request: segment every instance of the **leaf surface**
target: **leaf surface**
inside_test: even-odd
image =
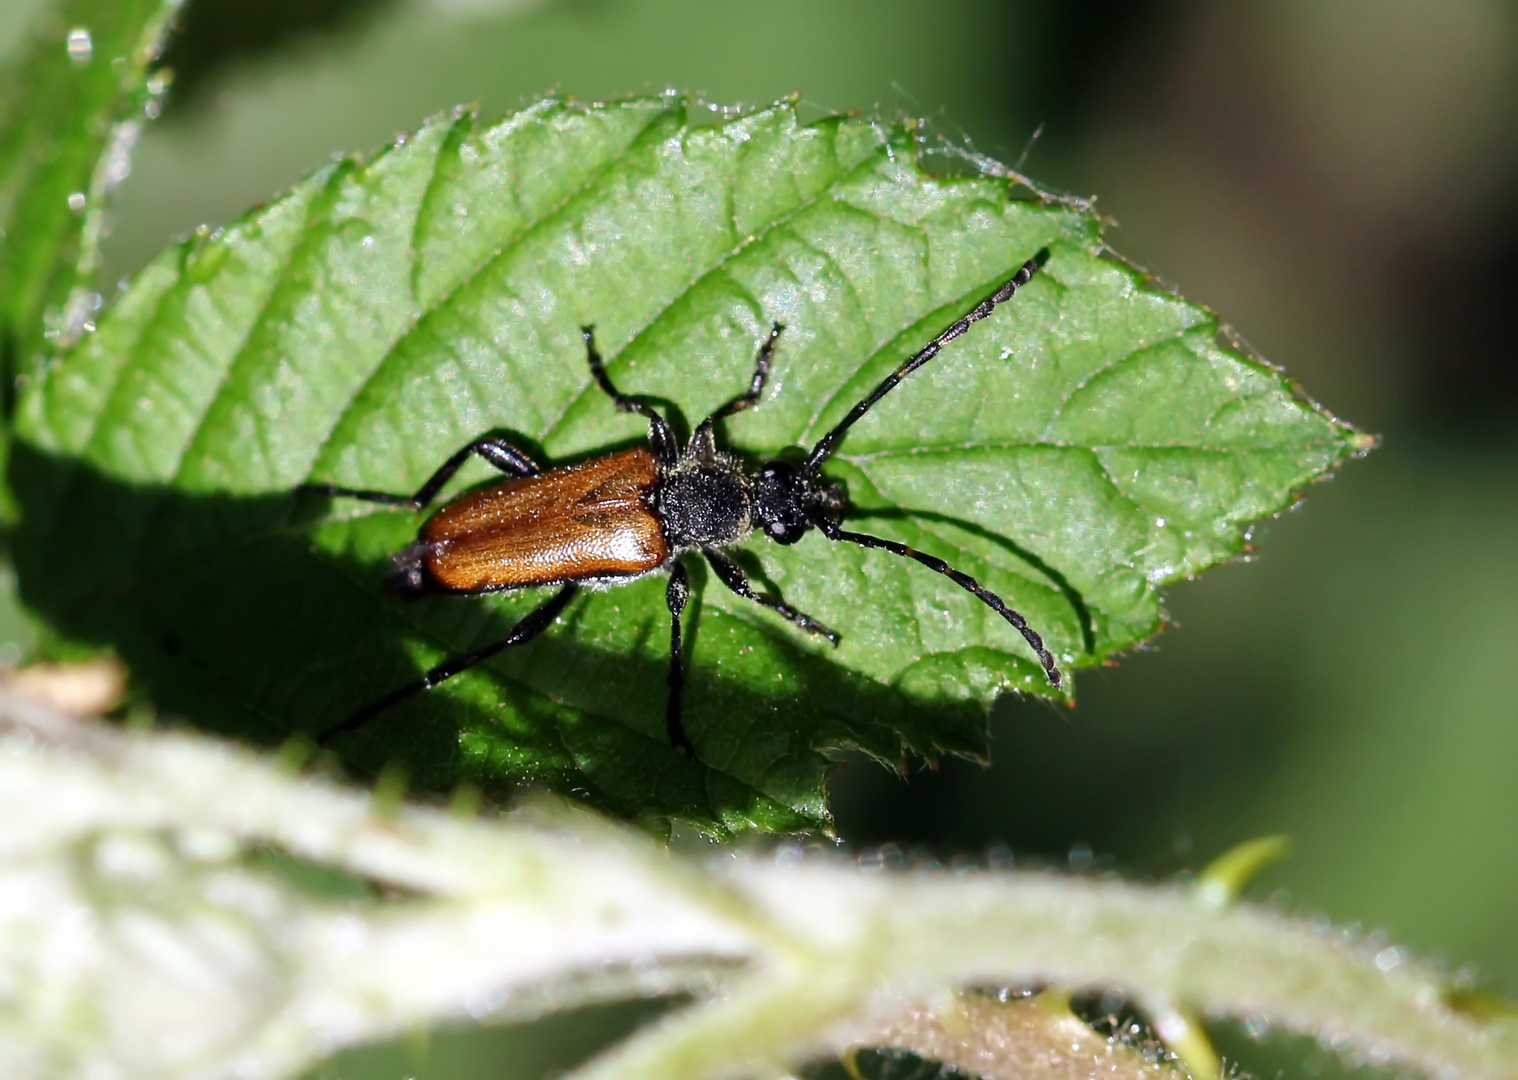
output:
[[[76,338],[99,306],[90,287],[97,269],[108,196],[127,174],[132,149],[145,114],[157,108],[149,77],[173,15],[183,0],[66,0],[47,9],[24,48],[0,72],[0,350],[13,358],[6,372],[29,374],[54,342]]]
[[[217,234],[171,247],[139,276],[92,335],[25,393],[13,476],[26,510],[17,550],[24,595],[66,634],[120,649],[155,702],[201,723],[265,740],[326,727],[445,657],[500,638],[546,591],[401,602],[382,588],[391,555],[416,535],[417,514],[290,494],[307,480],[408,494],[474,436],[501,429],[543,462],[568,463],[643,440],[643,422],[616,411],[590,381],[579,328],[591,323],[619,387],[670,403],[686,428],[746,387],[757,347],[775,321],[785,326],[762,404],[725,422],[725,443],[753,459],[813,443],[883,376],[1047,245],[1052,257],[1027,287],[885,399],[849,433],[826,473],[848,487],[852,525],[937,554],[999,592],[1041,632],[1068,672],[1133,646],[1161,627],[1160,586],[1240,553],[1245,529],[1365,442],[1294,392],[1284,376],[1219,344],[1217,319],[1107,256],[1095,215],[1049,200],[1020,198],[1005,178],[935,178],[918,167],[910,128],[842,117],[802,126],[788,102],[706,128],[689,125],[677,98],[588,106],[549,100],[489,127],[467,111],[437,119],[373,159],[339,161]],[[831,543],[815,532],[790,549],[753,536],[735,553],[757,581],[844,634],[838,648],[803,635],[694,567],[686,725],[698,758],[672,751],[663,734],[668,625],[662,575],[577,598],[549,633],[399,707],[337,743],[347,760],[369,770],[399,758],[425,786],[541,784],[650,823],[679,818],[712,830],[825,824],[825,751],[852,745],[890,763],[909,753],[985,754],[987,705],[1001,692],[1052,693],[1026,645],[999,617],[945,579],[891,554]]]

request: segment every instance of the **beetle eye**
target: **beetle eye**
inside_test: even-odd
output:
[[[806,509],[807,483],[795,468],[783,462],[767,462],[760,470],[754,499],[755,515],[763,531],[772,539],[784,545],[794,544],[809,531],[812,525]]]

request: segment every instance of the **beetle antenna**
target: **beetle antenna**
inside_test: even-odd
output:
[[[830,540],[850,542],[864,547],[884,550],[913,560],[947,577],[962,588],[971,593],[996,612],[1021,634],[1039,660],[1051,685],[1057,690],[1062,688],[1063,679],[1054,658],[1045,646],[1041,637],[1018,611],[1009,607],[1000,596],[983,586],[977,581],[938,558],[897,542],[867,534],[848,531],[828,519],[820,518],[815,523]]]
[[[972,324],[989,316],[997,306],[1008,300],[1039,271],[1049,258],[1049,248],[1041,249],[1009,279],[968,313],[944,330],[916,354],[901,365],[866,397],[854,406],[844,419],[821,439],[810,453],[802,469],[805,475],[815,475],[820,466],[832,453],[846,431],[883,397],[910,374],[936,356],[945,344],[963,335]]]

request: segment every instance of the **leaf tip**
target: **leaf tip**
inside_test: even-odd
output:
[[[1361,457],[1378,448],[1381,442],[1381,437],[1375,434],[1357,431],[1351,431],[1346,441],[1353,456]]]

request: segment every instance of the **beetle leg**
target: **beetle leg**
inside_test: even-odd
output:
[[[410,501],[414,508],[420,510],[428,504],[471,455],[478,456],[502,472],[517,477],[535,476],[540,470],[535,462],[505,441],[497,438],[485,437],[476,440],[458,451],[440,467],[412,497]]]
[[[818,516],[813,522],[830,540],[849,542],[863,547],[880,549],[914,560],[949,579],[978,598],[997,613],[1022,635],[1039,660],[1051,685],[1058,690],[1062,685],[1062,677],[1054,659],[1045,646],[1040,635],[1027,622],[1021,614],[1007,605],[1000,596],[983,586],[972,577],[952,567],[940,559],[897,542],[866,534],[848,531],[829,519]]]
[[[826,638],[836,646],[840,639],[839,634],[807,615],[791,607],[778,598],[754,592],[747,578],[738,564],[724,553],[716,549],[704,548],[703,553],[719,580],[732,592],[769,608],[801,629]]]
[[[691,440],[693,448],[706,451],[705,457],[716,450],[712,431],[714,424],[718,420],[750,408],[758,402],[769,375],[773,353],[784,327],[780,322],[774,322],[769,335],[759,349],[749,389],[743,394],[733,399],[709,415],[698,427]]]
[[[667,588],[667,602],[671,617],[671,639],[669,668],[667,676],[668,694],[666,708],[667,734],[670,744],[691,757],[695,757],[695,749],[684,730],[682,720],[682,705],[684,682],[682,623],[682,613],[689,599],[688,574],[683,564],[677,560],[673,564]]]
[[[577,583],[567,583],[548,600],[518,621],[504,639],[441,663],[428,670],[421,679],[400,688],[361,708],[340,722],[318,733],[317,744],[324,745],[336,736],[355,730],[383,712],[409,697],[424,692],[511,647],[525,644],[538,636],[550,626],[577,592]]]
[[[419,511],[429,504],[471,455],[478,456],[505,474],[517,477],[533,476],[541,470],[531,458],[504,440],[493,437],[482,437],[466,445],[444,462],[414,495],[407,496],[362,489],[353,489],[324,484],[303,484],[299,490],[389,505],[403,505]]]
[[[612,398],[618,411],[635,413],[646,418],[649,423],[649,440],[656,456],[663,465],[673,465],[679,458],[678,446],[668,422],[650,404],[619,392],[610,380],[601,357],[595,346],[592,327],[584,326],[582,332],[587,351],[587,358],[593,377],[600,389]]]

